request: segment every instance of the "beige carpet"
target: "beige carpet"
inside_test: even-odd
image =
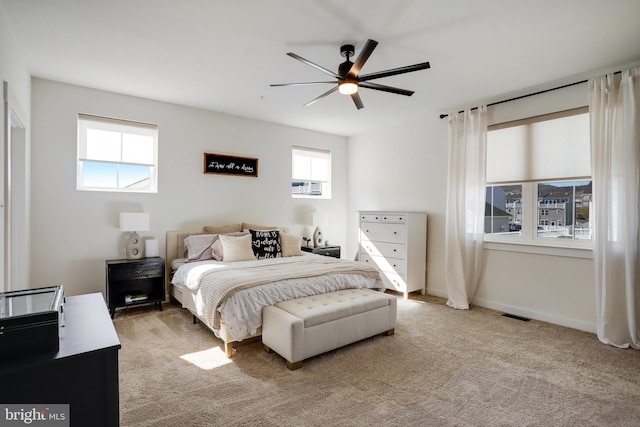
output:
[[[289,371],[278,354],[265,354],[260,341],[240,346],[232,359],[226,359],[220,342],[200,324],[193,325],[187,311],[167,303],[163,312],[150,307],[118,311],[114,322],[123,347],[119,353],[121,426],[413,426],[640,426],[640,351],[618,349],[600,344],[595,335],[536,321],[525,322],[504,317],[495,312],[475,307],[468,311],[452,310],[441,299],[419,296],[413,300],[399,299],[396,335],[378,336],[308,360],[298,371]]]

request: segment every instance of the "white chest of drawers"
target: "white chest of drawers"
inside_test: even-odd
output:
[[[359,211],[359,261],[372,264],[378,268],[382,274],[386,287],[403,293],[404,297],[408,298],[408,293],[419,290],[424,294],[426,285],[427,215],[423,212],[367,211]]]

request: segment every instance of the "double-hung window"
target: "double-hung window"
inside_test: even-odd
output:
[[[331,152],[326,150],[296,146],[292,146],[292,179],[291,183],[292,197],[322,198],[327,199],[331,198]]]
[[[156,125],[82,114],[78,114],[77,190],[157,193],[158,128]]]
[[[485,226],[485,240],[491,241],[558,246],[589,247],[593,231],[590,216],[592,209],[592,191],[589,136],[589,116],[587,108],[580,108],[508,123],[490,126],[487,133],[487,158]]]

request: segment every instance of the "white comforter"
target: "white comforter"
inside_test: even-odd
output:
[[[384,286],[378,273],[371,267],[366,264],[309,254],[302,256],[227,263],[215,261],[203,261],[184,264],[175,273],[172,280],[173,285],[183,286],[183,306],[199,317],[218,335],[221,321],[223,322],[233,337],[238,341],[255,334],[262,323],[262,308],[281,301],[352,288],[365,288],[380,289]],[[237,274],[242,276],[242,285],[223,298],[219,298],[220,281]],[[281,278],[286,271],[296,271],[295,278]],[[318,265],[318,275],[311,272],[316,268],[313,264]],[[247,285],[251,278],[255,276],[255,283]],[[334,270],[327,274],[327,269]],[[277,277],[275,281],[267,281]]]

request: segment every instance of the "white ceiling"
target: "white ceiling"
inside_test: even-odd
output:
[[[32,76],[341,135],[352,136],[442,112],[480,100],[495,99],[499,96],[640,60],[640,0],[625,0],[313,0],[1,0]],[[332,86],[272,87],[272,83],[332,80],[329,76],[285,55],[290,51],[334,71],[343,60],[339,53],[340,44],[355,44],[357,54],[368,37],[380,43],[361,72],[366,73],[429,61],[431,69],[380,79],[374,82],[416,91],[412,98],[362,88],[360,92],[365,108],[358,111],[350,99],[336,92],[308,107],[302,106]]]

